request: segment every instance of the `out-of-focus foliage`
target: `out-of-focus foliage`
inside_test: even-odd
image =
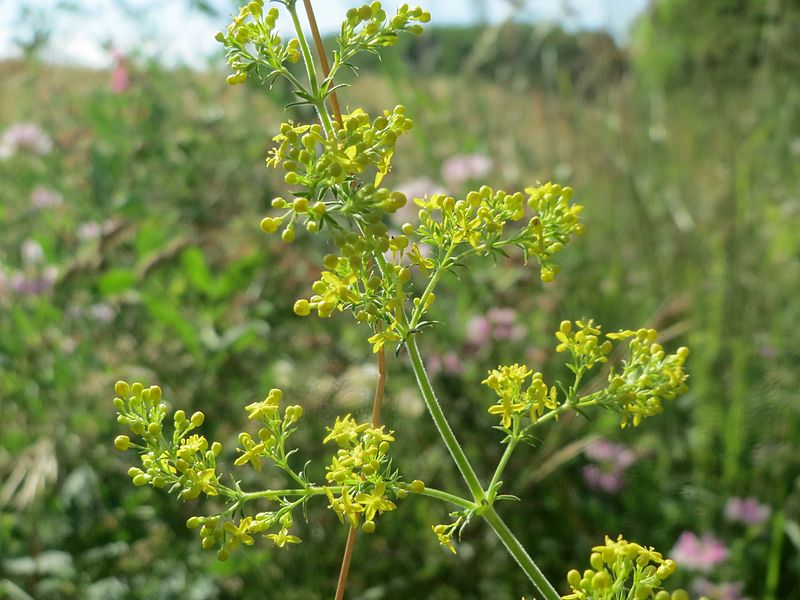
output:
[[[800,35],[800,7],[796,3],[777,0],[718,0],[707,2],[694,2],[690,0],[655,0],[646,17],[641,19],[636,29],[633,47],[641,77],[663,87],[683,86],[690,81],[700,84],[706,78],[722,83],[747,85],[757,70],[767,63],[772,70],[785,72],[800,67],[800,52],[797,47],[797,40]]]
[[[597,37],[601,51],[576,52],[584,38],[526,29],[434,32],[432,46],[408,46],[416,62],[386,61],[341,94],[342,103],[382,109],[388,98],[404,102],[417,125],[398,145],[399,169],[386,179],[409,194],[463,191],[475,176],[509,191],[538,178],[568,182],[585,211],[586,234],[562,253],[562,277],[545,286],[515,257],[443,287],[430,317],[447,323],[423,341],[442,399],[455,415],[454,429],[485,476],[502,449],[486,442],[486,432],[498,419],[486,412],[492,393],[479,383],[495,365],[524,362],[550,380],[560,375],[551,336],[560,321],[590,314],[613,330],[623,325],[661,328],[665,347],[689,346],[690,393],[658,419],[646,420],[635,433],[619,432],[614,414],[589,423],[578,417],[541,430],[535,451],[512,459],[503,489],[526,500],[508,514],[509,524],[567,593],[563,573],[585,565],[586,551],[610,531],[651,544],[686,563],[673,579],[711,597],[780,599],[800,596],[800,367],[800,88],[797,10],[792,2],[659,2],[637,24],[633,57]],[[108,391],[119,376],[156,383],[186,412],[203,406],[214,429],[203,433],[235,448],[234,434],[244,427],[242,408],[278,385],[304,406],[309,448],[337,412],[366,418],[376,373],[369,347],[348,326],[294,317],[292,305],[320,274],[311,257],[327,251],[301,240],[288,248],[259,231],[271,198],[286,190],[260,162],[283,109],[251,86],[226,87],[222,73],[197,74],[126,61],[113,73],[51,67],[33,60],[0,64],[0,371],[0,598],[264,598],[311,599],[332,594],[345,535],[334,515],[322,510],[310,520],[327,526],[311,530],[296,524],[305,543],[289,551],[257,550],[221,563],[200,550],[184,522],[197,509],[129,485],[127,460],[110,446],[117,429]],[[479,527],[464,536],[456,559],[428,534],[434,505],[416,499],[383,516],[380,536],[359,540],[349,587],[352,598],[517,598],[528,591],[521,575]],[[396,433],[395,460],[435,487],[458,486],[409,377],[406,363],[391,359],[385,421]]]

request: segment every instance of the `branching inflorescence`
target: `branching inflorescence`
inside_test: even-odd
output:
[[[295,34],[286,41],[275,31],[279,10],[256,0],[243,7],[226,31],[217,34],[233,70],[230,85],[256,79],[271,85],[278,77],[287,80],[301,104],[313,106],[320,120],[315,123],[283,123],[266,160],[268,166],[282,171],[290,193],[271,202],[275,212],[263,218],[261,228],[291,244],[299,230],[329,237],[337,250],[322,259],[321,273],[307,297],[296,300],[293,312],[304,317],[314,312],[322,318],[349,311],[368,331],[365,337],[377,353],[392,344],[397,354],[406,349],[423,399],[468,489],[466,497],[427,487],[418,479],[406,484],[388,456],[395,433],[375,423],[359,423],[349,415],[337,418],[323,441],[336,447],[321,483],[311,481],[306,466],[299,468],[289,441],[304,412],[299,404],[281,408],[282,392],[273,388],[263,400],[246,406],[248,418],[259,426],[256,434],[240,433],[235,466],[260,472],[266,462],[285,474],[288,488],[245,492],[237,475],[220,473],[217,462],[223,447],[195,432],[205,421],[202,412],[188,417],[180,410],[174,411],[172,431],[166,431],[167,408],[159,388],[118,382],[115,389],[119,423],[128,425],[136,441],[123,434],[114,441],[119,450],[138,450],[143,464],[128,471],[135,485],[150,485],[176,492],[182,501],[204,494],[226,501],[219,513],[189,518],[187,526],[199,529],[203,548],[215,548],[222,561],[239,545],[252,545],[259,534],[281,548],[302,541],[291,531],[297,508],[320,496],[345,525],[373,533],[379,515],[397,509],[397,502],[412,493],[432,497],[455,506],[452,523],[431,525],[439,543],[455,553],[454,537],[476,518],[486,519],[544,599],[555,600],[559,595],[494,509],[496,502],[513,496],[501,494],[503,472],[519,441],[533,442],[533,429],[571,410],[582,414],[595,406],[618,414],[622,428],[662,412],[663,403],[686,391],[685,347],[669,354],[656,342],[657,334],[652,328],[606,334],[591,320],[563,321],[556,333],[558,352],[568,352],[572,382],[546,383],[544,375],[520,364],[498,366],[483,381],[497,396],[487,411],[498,419],[506,449],[488,485],[479,478],[452,431],[424,369],[416,337],[435,322],[427,318],[441,277],[477,257],[501,258],[514,248],[538,263],[541,281],[551,282],[559,270],[554,257],[574,236],[582,234],[581,206],[571,202],[573,189],[550,182],[510,193],[484,186],[459,198],[441,194],[409,199],[419,207],[417,223],[405,223],[397,233],[389,230],[387,217],[410,202],[404,194],[382,186],[390,170],[398,138],[414,126],[402,105],[372,116],[360,109],[332,118],[327,105],[341,84],[337,78],[355,55],[395,44],[401,33],[420,33],[430,14],[403,4],[392,17],[376,2],[347,11],[330,67],[319,75],[298,18],[296,0],[276,0],[290,15]],[[570,600],[684,598],[685,592],[666,593],[660,584],[676,567],[653,550],[621,539],[593,549],[591,570],[569,572]],[[583,394],[585,375],[611,357],[615,343],[623,344],[624,360],[610,370],[603,389]],[[303,61],[305,78],[292,65]]]

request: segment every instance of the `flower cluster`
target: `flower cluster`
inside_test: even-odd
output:
[[[590,559],[591,568],[587,569],[582,572],[572,569],[566,577],[571,589],[571,593],[563,596],[564,600],[611,600],[622,597],[637,600],[688,600],[688,594],[682,589],[670,593],[662,588],[662,583],[676,571],[677,567],[675,561],[663,558],[659,552],[625,540],[621,535],[613,542],[607,535],[604,545],[593,547]]]
[[[557,389],[553,386],[549,387],[544,383],[542,374],[533,372],[525,366],[516,364],[508,366],[502,366],[489,372],[489,376],[482,382],[494,391],[498,397],[497,403],[489,407],[488,413],[500,416],[502,429],[510,430],[514,421],[519,419],[527,413],[533,422],[546,411],[557,408],[558,404]],[[527,388],[523,390],[523,386],[530,376],[531,380]]]
[[[292,523],[292,511],[310,498],[311,484],[289,466],[285,443],[302,413],[301,406],[288,406],[280,417],[281,390],[272,389],[264,400],[246,406],[249,417],[263,425],[258,434],[260,442],[256,443],[248,433],[240,434],[239,439],[244,448],[235,465],[251,464],[256,470],[261,470],[261,458],[269,458],[303,488],[292,490],[298,498],[290,501],[280,493],[267,492],[248,494],[239,489],[238,483],[231,488],[221,484],[217,470],[217,461],[223,446],[218,442],[209,443],[205,437],[192,432],[204,423],[204,414],[198,411],[188,418],[183,410],[175,411],[172,419],[174,427],[170,437],[162,425],[167,416],[167,408],[158,385],[145,388],[139,383],[131,384],[121,381],[116,384],[114,404],[118,411],[118,422],[128,425],[132,433],[141,439],[136,443],[124,434],[115,439],[116,448],[123,451],[133,448],[139,451],[143,468],[131,467],[129,474],[137,486],[150,485],[178,492],[181,500],[195,499],[201,494],[226,498],[230,505],[220,513],[206,516],[194,516],[188,519],[187,526],[192,529],[200,528],[201,544],[204,549],[218,548],[218,558],[225,561],[233,549],[240,545],[253,545],[253,535],[276,529],[264,535],[279,547],[301,541],[289,533]],[[266,498],[280,503],[278,510],[233,518],[243,503],[258,498]]]
[[[323,443],[333,442],[340,447],[326,469],[326,479],[338,488],[338,494],[330,487],[325,488],[331,507],[343,523],[347,521],[350,526],[357,526],[361,518],[365,519],[361,529],[368,533],[375,531],[375,516],[397,508],[388,495],[398,478],[397,473],[392,471],[388,450],[394,439],[392,432],[386,432],[384,427],[374,427],[366,423],[359,423],[349,414],[343,418],[338,418],[330,429]],[[394,492],[394,498],[400,497]]]
[[[609,384],[602,394],[600,400],[601,404],[611,407],[621,413],[621,428],[630,423],[637,427],[643,418],[659,414],[663,411],[662,401],[671,400],[688,390],[686,383],[688,375],[684,370],[684,364],[689,352],[686,347],[679,347],[675,353],[667,354],[661,345],[655,342],[658,333],[652,329],[640,329],[636,331],[623,331],[607,334],[609,338],[616,340],[630,339],[626,358],[622,362],[622,367],[618,372],[612,368],[608,378]]]
[[[605,362],[613,347],[611,341],[600,341],[601,328],[591,320],[585,321],[579,320],[574,323],[578,329],[574,329],[572,322],[566,320],[561,322],[559,330],[555,335],[560,343],[556,348],[557,352],[569,351],[572,356],[574,362],[568,365],[574,372],[591,369],[597,364]]]
[[[413,127],[413,121],[405,116],[405,109],[401,104],[390,110],[384,110],[381,115],[373,119],[361,108],[343,116],[343,127],[334,126],[336,132],[324,132],[320,125],[296,125],[290,122],[282,124],[280,133],[273,138],[277,145],[270,150],[266,165],[277,168],[281,167],[286,171],[285,180],[289,185],[302,187],[301,194],[312,202],[325,199],[326,193],[331,192],[334,197],[327,199],[332,207],[347,215],[364,215],[377,208],[390,212],[402,206],[379,196],[375,187],[368,189],[370,193],[350,194],[337,197],[335,186],[363,173],[369,167],[375,168],[374,186],[378,186],[389,170],[397,139]]]
[[[469,192],[462,201],[443,194],[435,194],[429,197],[414,200],[420,206],[418,231],[422,242],[447,253],[460,244],[467,243],[475,254],[497,254],[506,246],[518,246],[527,258],[532,255],[540,262],[542,281],[551,281],[558,269],[551,259],[574,234],[582,234],[583,226],[579,223],[580,205],[570,205],[571,188],[549,183],[526,189],[527,201],[521,191],[511,194],[485,186],[476,191]],[[508,224],[523,220],[526,216],[526,204],[533,212],[527,223],[513,231],[506,231]]]
[[[348,10],[337,40],[338,49],[334,57],[336,65],[345,63],[357,53],[363,51],[375,53],[379,47],[393,46],[398,40],[399,32],[406,32],[414,34],[421,34],[423,29],[420,24],[430,22],[430,14],[419,7],[410,8],[406,3],[399,7],[395,15],[389,18],[378,0],[369,4]]]
[[[654,341],[657,336],[655,330],[645,329],[607,334],[607,340],[601,340],[601,328],[592,321],[563,321],[555,335],[559,342],[556,350],[560,352],[569,351],[573,361],[566,366],[574,373],[574,383],[568,387],[559,382],[557,387],[544,384],[543,375],[519,364],[501,366],[489,372],[489,376],[482,382],[493,390],[498,397],[497,403],[489,407],[488,413],[500,416],[500,428],[521,439],[529,429],[545,419],[556,418],[567,409],[579,410],[593,406],[601,406],[620,414],[623,429],[628,423],[638,425],[642,418],[660,413],[662,400],[670,400],[685,392],[687,375],[682,368],[689,351],[682,347],[673,354],[666,354],[661,346]],[[597,365],[606,362],[613,349],[612,340],[629,340],[627,356],[622,362],[619,370],[610,369],[607,388],[584,396],[579,395],[581,381],[586,372]],[[559,401],[558,387],[563,391],[565,397]],[[522,419],[529,416],[529,421],[523,425]],[[524,387],[529,377],[531,382]]]
[[[465,520],[465,516],[458,514],[453,515],[457,517],[452,523],[446,524],[438,524],[431,527],[433,532],[436,536],[438,541],[441,545],[449,550],[454,554],[458,554],[453,543],[453,536],[459,531]]]
[[[255,0],[241,8],[239,13],[224,33],[219,31],[216,35],[216,40],[225,45],[228,62],[235,72],[227,77],[227,82],[232,85],[244,83],[251,72],[258,72],[262,80],[273,81],[278,75],[291,76],[285,65],[300,60],[300,48],[298,40],[294,38],[284,45],[274,28],[279,14],[277,7],[264,12],[262,0]]]
[[[129,426],[132,433],[141,439],[141,443],[135,443],[126,435],[120,435],[115,440],[115,447],[122,451],[132,448],[139,449],[143,468],[133,467],[128,472],[136,486],[151,485],[159,489],[170,485],[171,490],[179,490],[179,498],[185,500],[197,498],[202,492],[211,497],[219,494],[220,486],[216,472],[216,460],[223,448],[219,442],[209,443],[204,436],[189,433],[204,424],[203,412],[196,412],[188,418],[183,410],[177,410],[173,415],[173,432],[169,437],[164,430],[163,422],[167,415],[166,403],[162,401],[161,389],[156,385],[145,389],[139,382],[132,385],[120,380],[115,386],[116,397],[113,402],[118,412],[118,422]]]
[[[243,447],[236,450],[242,454],[233,462],[237,466],[249,464],[257,471],[262,470],[261,459],[265,458],[274,461],[276,466],[292,474],[286,461],[288,454],[285,448],[287,439],[295,430],[295,423],[302,417],[303,409],[298,405],[287,406],[281,418],[279,407],[282,396],[282,390],[275,388],[270,391],[264,400],[245,406],[249,419],[256,421],[263,426],[258,430],[258,442],[248,432],[239,433],[239,442]]]

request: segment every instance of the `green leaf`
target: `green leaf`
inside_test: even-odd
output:
[[[182,263],[189,281],[197,288],[203,292],[210,295],[215,295],[216,287],[214,278],[207,265],[202,251],[197,246],[189,246],[182,254]]]
[[[131,271],[124,269],[113,269],[100,276],[98,280],[98,288],[102,295],[106,296],[120,293],[134,287],[137,281],[136,275]]]
[[[173,331],[182,340],[188,351],[198,358],[201,354],[201,345],[198,330],[192,322],[185,318],[176,302],[168,297],[148,294],[143,299],[145,305],[153,318]]]

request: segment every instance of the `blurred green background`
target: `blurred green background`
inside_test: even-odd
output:
[[[621,43],[610,35],[509,18],[482,25],[436,27],[386,53],[382,63],[363,63],[362,77],[340,95],[343,105],[375,111],[402,102],[417,125],[401,146],[387,185],[413,193],[464,192],[477,182],[511,190],[549,179],[573,186],[585,210],[587,233],[563,252],[561,276],[546,286],[517,258],[472,270],[444,286],[435,310],[445,323],[420,340],[459,439],[486,474],[502,451],[480,380],[496,364],[522,361],[554,378],[563,374],[552,333],[561,320],[591,316],[610,329],[656,326],[668,347],[690,346],[691,392],[635,430],[618,431],[614,418],[567,419],[544,430],[537,448],[520,448],[509,466],[506,490],[524,501],[499,508],[549,576],[563,588],[566,570],[584,565],[591,546],[618,532],[684,560],[677,582],[715,600],[800,599],[800,5],[789,0],[657,0],[645,9]],[[263,234],[257,225],[285,185],[262,163],[288,98],[285,90],[225,86],[221,56],[202,69],[166,65],[135,51],[109,53],[110,68],[90,69],[43,60],[54,26],[71,7],[43,13],[15,15],[33,26],[17,37],[22,56],[0,64],[0,599],[310,599],[332,597],[346,532],[320,500],[297,529],[306,542],[285,552],[262,543],[219,564],[183,523],[202,509],[151,489],[134,488],[126,474],[133,458],[114,451],[113,381],[123,378],[161,385],[172,407],[205,411],[207,437],[224,441],[228,460],[246,420],[243,407],[277,385],[306,409],[305,426],[295,435],[305,457],[324,465],[323,429],[339,413],[367,416],[377,372],[365,334],[345,318],[300,320],[290,309],[315,278],[326,247],[303,236],[290,246]],[[348,595],[352,600],[518,598],[530,591],[522,574],[482,524],[466,530],[456,558],[438,546],[429,526],[445,519],[445,506],[413,498],[382,519],[377,535],[358,539]],[[396,463],[405,477],[456,491],[462,486],[415,390],[405,357],[391,358],[385,421],[398,433]],[[186,15],[209,13],[221,29],[228,15],[200,2],[184,3]]]

